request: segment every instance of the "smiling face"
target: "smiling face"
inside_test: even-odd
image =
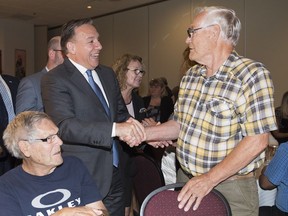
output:
[[[31,174],[38,175],[45,175],[51,173],[58,166],[63,163],[63,159],[61,155],[61,146],[63,143],[61,139],[57,135],[58,129],[54,123],[50,120],[46,119],[42,119],[36,127],[36,132],[34,136],[28,141],[21,141],[20,147],[23,154],[25,155],[23,163],[23,169],[27,172]],[[38,139],[44,139],[52,135],[53,135],[50,141],[43,141]]]
[[[102,48],[102,46],[100,42],[99,41],[99,35],[96,29],[93,25],[89,24],[85,24],[76,28],[75,29],[75,34],[71,40],[67,43],[67,48],[68,52],[67,56],[77,63],[88,69],[95,69],[99,64],[99,55]]]

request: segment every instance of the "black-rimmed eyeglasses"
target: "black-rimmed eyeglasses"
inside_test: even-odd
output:
[[[209,25],[205,27],[201,27],[197,28],[193,29],[195,28],[188,28],[187,31],[188,37],[191,38],[191,36],[197,32],[198,31],[202,29],[203,29],[213,26],[214,24],[213,25]]]
[[[46,143],[51,144],[55,141],[59,134],[57,133],[58,134],[53,134],[46,137],[47,138],[45,138],[40,139],[42,138],[35,139],[37,138],[33,139],[23,139],[23,141],[34,142],[32,141],[37,141],[48,142]]]
[[[136,69],[130,69],[128,68],[126,69],[132,71],[136,74],[134,75],[139,75],[140,73],[143,77],[145,75],[145,71],[144,70]]]

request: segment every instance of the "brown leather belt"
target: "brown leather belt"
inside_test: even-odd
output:
[[[180,168],[186,176],[190,179],[194,177],[191,173],[186,172],[185,170],[180,167]]]
[[[226,181],[230,181],[249,178],[255,177],[255,172],[253,171],[245,175],[241,175],[237,174],[230,177],[225,180]],[[184,173],[189,179],[193,178],[193,175],[189,173],[188,173],[182,169]]]

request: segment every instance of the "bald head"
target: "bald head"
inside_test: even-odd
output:
[[[62,53],[60,42],[61,42],[61,38],[60,36],[56,36],[52,38],[51,38],[48,43],[48,57],[47,68],[50,70],[59,65],[60,64],[62,64],[64,60],[63,55],[63,51]]]

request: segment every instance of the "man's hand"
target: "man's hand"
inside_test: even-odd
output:
[[[193,205],[193,210],[197,210],[202,200],[214,187],[215,186],[209,177],[209,174],[203,174],[203,175],[195,177],[194,177],[188,181],[182,189],[177,198],[180,203],[179,204],[178,206],[181,210],[184,206],[184,211],[188,211]]]
[[[54,214],[51,215],[54,216],[72,216],[70,215],[79,216],[109,216],[108,212],[105,210],[98,209],[94,209],[90,207],[85,206],[81,206],[79,207],[70,207],[72,208],[67,207],[62,209],[58,211]]]
[[[132,118],[130,118],[125,122],[116,124],[116,137],[117,135],[120,139],[121,140],[127,143],[130,147],[137,146],[143,142],[146,139],[146,135],[144,131],[144,127],[141,124],[141,123],[136,120]]]

